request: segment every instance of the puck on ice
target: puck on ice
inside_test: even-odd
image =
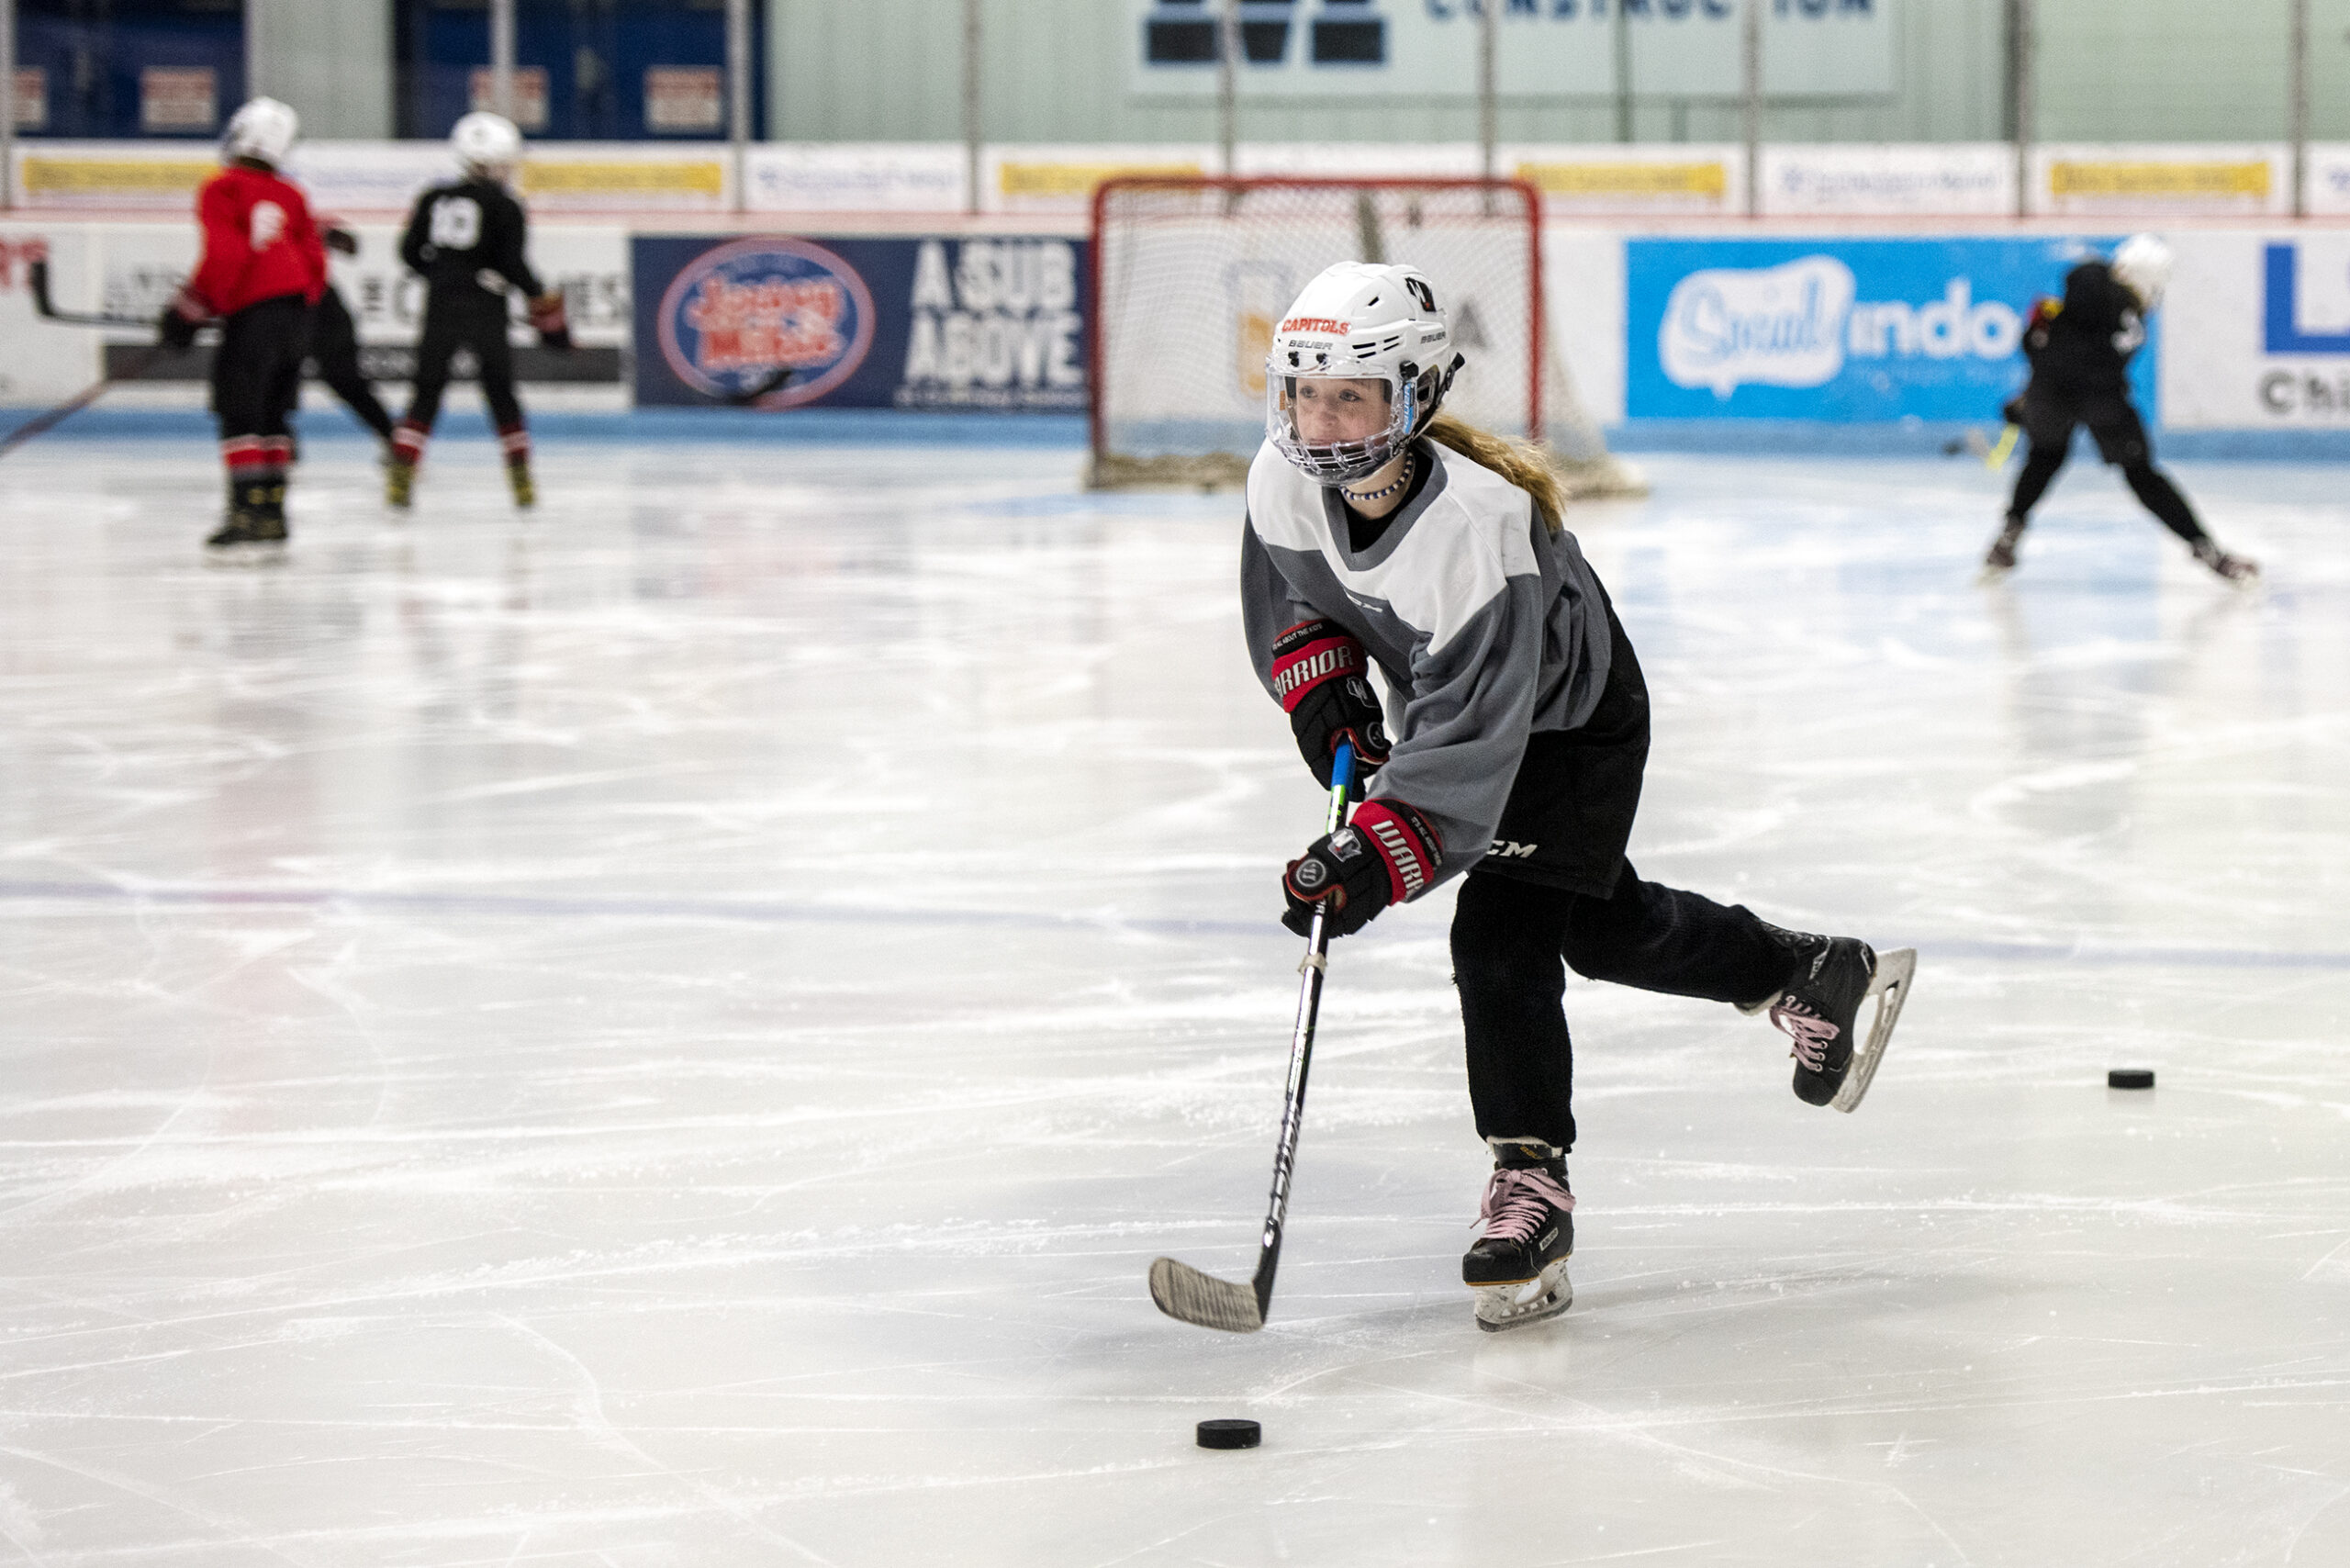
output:
[[[1196,1431],[1196,1442],[1202,1448],[1222,1450],[1253,1449],[1260,1444],[1261,1429],[1259,1421],[1244,1418],[1214,1418],[1198,1422]]]
[[[2152,1089],[2154,1085],[2154,1072],[2149,1069],[2117,1069],[2109,1070],[2107,1080],[2109,1088],[2129,1090]]]

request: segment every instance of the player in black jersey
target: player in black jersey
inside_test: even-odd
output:
[[[393,420],[377,398],[361,365],[355,322],[330,275],[318,302],[311,308],[309,357],[317,375],[382,442],[389,444],[394,435]],[[360,243],[354,231],[339,224],[330,224],[321,234],[328,251],[355,256]]]
[[[2221,550],[2204,530],[2178,488],[2152,464],[2152,444],[2125,380],[2127,364],[2145,340],[2144,319],[2159,304],[2170,274],[2170,252],[2156,236],[2140,233],[2118,247],[2112,258],[2084,261],[2067,274],[2062,301],[2043,297],[2035,305],[2022,343],[2032,374],[2023,393],[2006,407],[2008,420],[2022,428],[2030,441],[2028,458],[2017,479],[2003,528],[1985,558],[1986,575],[2011,570],[2030,513],[2065,461],[2076,425],[2087,425],[2105,463],[2121,468],[2124,480],[2148,510],[2191,546],[2197,559],[2227,580],[2244,582],[2258,576],[2255,562]]]
[[[393,456],[386,473],[386,502],[397,508],[410,505],[414,475],[437,417],[453,357],[460,348],[470,349],[478,365],[478,380],[501,442],[515,503],[529,508],[536,499],[529,465],[529,440],[516,393],[509,335],[509,289],[520,289],[530,301],[531,320],[543,344],[567,351],[571,347],[561,295],[545,290],[525,259],[527,220],[506,182],[520,155],[520,136],[511,122],[495,114],[475,111],[457,121],[451,140],[464,178],[431,188],[418,197],[401,243],[401,258],[428,283],[424,324],[418,348],[412,403],[393,437]]]

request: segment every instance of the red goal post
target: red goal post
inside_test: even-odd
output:
[[[1541,196],[1533,184],[1516,179],[1153,176],[1112,177],[1094,192],[1090,252],[1089,371],[1093,484],[1237,483],[1262,437],[1264,363],[1278,316],[1312,276],[1341,259],[1406,263],[1427,274],[1449,313],[1465,364],[1446,406],[1474,424],[1541,442],[1563,409],[1546,409],[1546,386],[1556,368],[1545,324]]]

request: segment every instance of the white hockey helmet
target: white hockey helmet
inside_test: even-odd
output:
[[[520,161],[522,142],[520,131],[510,120],[494,112],[475,110],[464,116],[455,123],[451,135],[451,146],[459,164],[466,173],[501,178]]]
[[[1411,266],[1347,262],[1331,266],[1309,283],[1276,326],[1267,363],[1267,437],[1291,464],[1325,483],[1346,483],[1367,476],[1387,464],[1432,420],[1463,359],[1454,352],[1448,319],[1427,278]],[[1299,382],[1315,378],[1375,378],[1386,384],[1387,417],[1383,430],[1367,440],[1308,444],[1299,433],[1296,419]]]
[[[240,106],[229,118],[221,140],[222,160],[249,159],[268,164],[273,169],[283,163],[298,136],[299,121],[296,111],[285,103],[268,96],[257,96]]]
[[[2165,242],[2154,234],[2143,232],[2129,237],[2115,250],[2109,264],[2114,276],[2138,297],[2143,310],[2150,312],[2158,308],[2172,274],[2172,253]]]

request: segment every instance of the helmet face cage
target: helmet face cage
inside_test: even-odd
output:
[[[1266,425],[1268,438],[1285,459],[1307,475],[1328,484],[1347,484],[1367,477],[1392,461],[1431,419],[1452,375],[1431,369],[1416,375],[1407,364],[1401,380],[1342,364],[1307,374],[1281,363],[1278,353],[1268,361],[1266,382]],[[1299,383],[1308,381],[1379,381],[1388,394],[1388,419],[1382,430],[1365,440],[1309,443],[1299,431],[1296,420]]]

